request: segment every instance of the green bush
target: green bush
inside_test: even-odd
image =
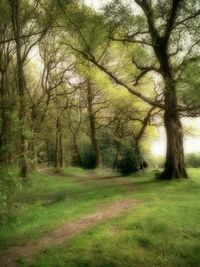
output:
[[[118,162],[117,163],[117,169],[123,174],[129,174],[138,171],[138,163],[137,156],[135,150],[136,149],[132,146],[125,146],[123,150],[120,158]]]
[[[21,185],[18,178],[17,177],[17,172],[13,170],[2,168],[0,170],[0,225],[7,223],[12,216],[15,209],[15,196],[17,191],[21,189]]]
[[[187,154],[186,157],[186,163],[187,167],[197,168],[200,167],[200,153],[189,153],[191,154]]]
[[[95,164],[95,157],[93,149],[90,143],[89,145],[88,143],[87,147],[85,147],[81,154],[82,162],[82,167],[87,169],[91,169],[94,168]]]

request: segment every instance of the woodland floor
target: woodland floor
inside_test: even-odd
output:
[[[43,267],[121,267],[160,266],[173,267],[200,266],[200,169],[194,169],[190,170],[191,179],[182,181],[162,182],[154,181],[154,171],[150,170],[143,173],[122,177],[107,170],[86,171],[78,168],[67,168],[58,173],[52,169],[42,169],[38,172],[32,173],[28,185],[16,195],[16,207],[8,223],[0,229],[0,267],[22,266]],[[14,169],[12,175],[16,175]]]

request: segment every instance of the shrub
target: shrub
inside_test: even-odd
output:
[[[126,146],[123,150],[120,158],[118,162],[117,163],[117,167],[119,171],[123,174],[130,174],[130,173],[138,171],[138,165],[137,156],[135,150],[133,146]]]
[[[15,196],[17,191],[21,189],[21,185],[18,178],[17,177],[17,173],[14,171],[7,169],[4,168],[0,169],[0,223],[1,225],[7,223],[12,216],[15,208]]]
[[[94,168],[95,164],[95,157],[93,149],[90,143],[89,145],[88,143],[87,147],[85,147],[81,154],[82,162],[82,167],[87,169],[91,169]]]
[[[191,167],[196,168],[200,167],[200,153],[189,153],[191,154],[187,154],[186,157],[186,163],[187,167]]]

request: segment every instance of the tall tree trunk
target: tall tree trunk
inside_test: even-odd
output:
[[[27,157],[27,140],[25,132],[26,110],[25,88],[25,83],[23,66],[23,62],[21,54],[21,42],[20,38],[21,30],[19,18],[19,0],[11,0],[10,3],[11,3],[12,11],[12,21],[13,29],[16,45],[17,61],[18,77],[18,86],[19,96],[20,106],[19,110],[20,132],[20,154],[19,159],[20,171],[20,175],[22,179],[23,183],[27,181],[28,168]]]
[[[49,140],[48,137],[45,141],[46,145],[47,161],[48,166],[50,166],[51,161],[50,152],[50,147]]]
[[[35,136],[30,140],[28,148],[31,162],[31,169],[33,170],[37,170],[38,165],[37,150]]]
[[[8,164],[11,160],[11,118],[12,112],[11,108],[5,107],[2,108],[1,117],[2,122],[1,124],[0,143],[0,162],[2,162],[4,164]],[[6,70],[1,70],[0,74],[1,79],[0,88],[1,100],[3,105],[8,105],[9,103],[8,93],[8,89],[6,86],[6,80],[5,78]],[[3,58],[0,59],[3,60]]]
[[[160,176],[161,179],[167,179],[169,180],[175,178],[188,178],[187,172],[185,167],[184,158],[183,135],[182,125],[180,119],[179,113],[177,111],[178,105],[177,100],[176,85],[174,79],[173,70],[169,59],[168,50],[168,43],[169,39],[157,35],[157,39],[154,39],[156,43],[154,50],[160,64],[160,69],[163,79],[165,87],[164,94],[165,107],[164,116],[164,122],[166,133],[167,143],[166,156],[166,160],[164,169]]]
[[[12,112],[12,108],[7,107],[3,107],[2,109],[1,116],[2,124],[1,122],[0,142],[0,162],[4,164],[6,164],[10,163],[12,158],[11,143],[12,138],[11,137]],[[10,100],[9,102],[8,90],[6,80],[6,75],[7,67],[3,69],[2,65],[1,67],[0,76],[1,83],[0,81],[0,92],[2,105],[9,105]],[[4,61],[4,57],[1,57],[0,60]],[[3,54],[2,50],[0,54]]]
[[[76,136],[73,137],[73,142],[75,154],[75,162],[77,162],[78,166],[82,166],[82,160],[78,145],[76,140]]]
[[[63,143],[63,134],[64,133],[60,132],[59,137],[59,164],[62,169],[64,166],[64,158]]]
[[[99,142],[97,138],[96,128],[95,117],[93,110],[93,97],[91,85],[88,82],[87,90],[87,94],[88,110],[89,120],[90,128],[90,132],[91,140],[95,156],[95,167],[97,168],[101,166],[102,164],[101,154],[100,149]]]
[[[118,147],[116,147],[116,152],[113,163],[112,167],[114,170],[117,166],[117,165],[119,158],[120,152],[120,148]]]
[[[11,142],[11,110],[7,109],[3,109],[2,112],[2,124],[0,138],[0,162],[6,164],[10,163],[12,159]]]
[[[160,178],[164,179],[181,178],[188,178],[185,166],[184,159],[183,136],[182,124],[181,123],[178,112],[176,111],[177,107],[177,99],[176,94],[175,85],[174,81],[167,80],[166,84],[165,95],[165,101],[166,109],[164,115],[164,123],[166,131],[167,143],[166,156],[166,160],[164,170],[160,177]]]
[[[144,135],[146,129],[150,121],[151,116],[153,111],[155,108],[156,107],[151,107],[148,111],[145,117],[142,122],[142,125],[137,135],[135,137],[134,135],[135,143],[135,148],[137,156],[138,165],[138,169],[144,170],[142,169],[146,166],[144,166],[144,159],[141,152],[140,146],[141,140]],[[147,166],[147,163],[146,164]]]
[[[64,167],[64,159],[63,142],[63,136],[62,129],[60,121],[60,120],[57,116],[56,127],[56,151],[55,164],[56,168],[60,168]]]
[[[138,167],[137,165],[138,170],[143,170],[144,166],[144,160],[141,152],[140,145],[140,139],[136,139],[135,142],[135,149],[137,157],[137,163]]]

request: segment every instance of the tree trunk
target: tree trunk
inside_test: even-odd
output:
[[[78,166],[82,166],[82,160],[78,145],[76,139],[76,137],[74,137],[73,140],[74,149],[75,153],[75,162],[77,162]]]
[[[177,107],[177,100],[176,93],[175,84],[173,80],[167,80],[165,84],[166,84],[165,93],[165,105],[166,107],[164,115],[164,123],[166,131],[167,146],[166,153],[166,160],[164,170],[159,177],[162,179],[167,179],[169,180],[175,178],[188,178],[185,166],[184,159],[183,136],[182,124],[181,123],[178,112],[176,111]]]
[[[167,179],[169,180],[175,178],[188,178],[185,166],[184,160],[183,133],[182,126],[177,108],[178,107],[177,100],[176,85],[174,79],[173,70],[169,59],[168,50],[168,43],[169,39],[161,37],[158,34],[156,39],[153,40],[157,43],[153,48],[160,64],[160,69],[163,79],[165,87],[164,94],[165,109],[164,114],[164,122],[166,133],[167,143],[166,156],[166,160],[164,169],[160,176],[161,179]]]
[[[174,111],[174,113],[165,111],[164,118],[164,122],[166,131],[167,141],[166,160],[165,167],[163,173],[159,176],[163,179],[182,178],[188,178],[185,166],[184,160],[183,139],[182,125],[178,116]]]
[[[141,152],[140,146],[141,140],[144,135],[146,129],[150,121],[151,116],[153,111],[155,108],[156,107],[151,107],[147,113],[144,119],[143,120],[142,125],[137,135],[134,137],[135,141],[135,148],[137,157],[138,167],[139,170],[143,170],[146,165],[147,168],[147,163],[145,162]]]
[[[102,163],[102,161],[100,151],[99,143],[95,135],[94,134],[93,132],[92,141],[92,142],[95,154],[95,166],[96,168],[101,167]]]
[[[12,21],[13,29],[16,45],[17,60],[18,78],[17,76],[18,82],[19,97],[20,105],[19,111],[20,131],[20,154],[19,158],[20,174],[21,177],[23,182],[27,181],[28,166],[27,159],[27,140],[25,132],[26,109],[25,88],[25,83],[23,66],[23,62],[21,54],[21,45],[20,36],[21,30],[19,18],[19,2],[20,1],[16,0],[15,1],[11,1],[12,13]]]
[[[59,164],[62,169],[64,166],[64,158],[63,143],[63,135],[61,131],[59,134]]]
[[[56,148],[55,167],[58,168],[62,168],[64,165],[64,160],[63,143],[63,136],[62,132],[61,125],[59,118],[57,116],[56,127]]]
[[[138,170],[143,170],[144,168],[144,163],[143,165],[144,161],[144,158],[143,160],[142,154],[140,148],[140,140],[135,140],[135,149],[137,157],[137,163],[138,167],[137,165]]]
[[[12,159],[11,142],[11,111],[8,109],[3,109],[2,112],[2,124],[0,138],[0,162],[4,164],[8,164],[10,163]]]
[[[99,142],[97,138],[96,128],[95,117],[93,110],[93,96],[91,87],[89,83],[88,82],[87,91],[88,111],[89,116],[90,132],[91,140],[95,156],[95,167],[97,168],[101,166],[102,165],[102,161],[101,156]]]
[[[30,140],[29,145],[29,151],[31,163],[31,169],[33,170],[37,170],[38,165],[37,150],[36,146],[35,137],[34,137]]]
[[[121,146],[119,142],[115,141],[114,142],[115,147],[116,151],[116,152],[112,166],[113,170],[114,169],[118,166],[117,165],[119,159]]]
[[[2,122],[1,124],[0,143],[0,162],[4,164],[6,164],[10,163],[12,159],[11,142],[12,138],[10,137],[12,136],[11,132],[12,116],[12,108],[4,107],[2,108],[1,117]],[[3,68],[1,65],[0,78],[1,82],[0,83],[0,89],[1,101],[4,106],[9,105],[10,100],[9,97],[8,89],[6,81],[6,74],[7,68]],[[2,56],[0,59],[4,62],[4,58]],[[0,51],[1,55],[2,54],[4,52]]]
[[[47,159],[47,163],[49,167],[51,164],[50,150],[50,148],[49,139],[47,139],[45,140],[46,146]]]

